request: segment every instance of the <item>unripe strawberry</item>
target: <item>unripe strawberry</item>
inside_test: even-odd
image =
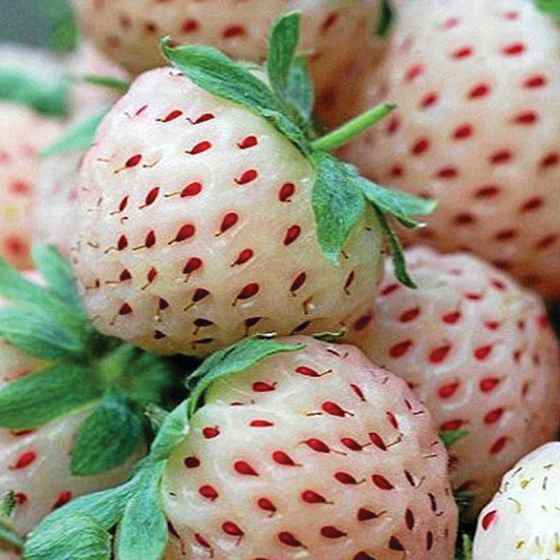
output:
[[[558,430],[560,409],[560,364],[558,343],[550,326],[544,305],[538,296],[519,287],[510,277],[472,256],[465,254],[439,255],[426,248],[415,248],[406,253],[409,268],[419,287],[415,290],[407,290],[398,284],[390,264],[378,296],[375,309],[355,322],[348,340],[360,347],[377,364],[399,373],[431,411],[441,432],[465,430],[468,434],[451,447],[451,475],[454,488],[459,491],[473,492],[475,499],[469,514],[476,514],[496,490],[504,473],[523,456],[540,445],[554,438]]]
[[[556,442],[544,446],[524,458],[504,477],[500,490],[482,512],[479,519],[474,543],[473,560],[490,560],[495,558],[498,550],[500,560],[549,560],[558,556],[560,543],[557,527],[558,509],[560,505],[560,444]]]
[[[189,434],[171,455],[163,481],[163,506],[171,527],[171,546],[166,560],[230,559],[245,560],[261,559],[358,560],[384,559],[451,560],[456,534],[457,511],[447,480],[447,455],[434,430],[429,413],[400,379],[372,365],[357,349],[297,337],[278,342],[305,344],[303,349],[270,357],[244,372],[215,383],[206,396],[204,406],[191,418]]]
[[[385,125],[367,132],[346,152],[346,157],[360,168],[365,175],[385,185],[400,187],[413,194],[433,197],[439,201],[438,210],[427,221],[429,227],[406,235],[409,241],[426,243],[442,251],[468,250],[481,256],[547,296],[560,295],[560,230],[557,217],[560,211],[559,198],[552,187],[560,178],[560,117],[557,110],[557,100],[560,94],[560,62],[557,56],[560,32],[553,19],[538,9],[536,1],[514,0],[484,0],[428,1],[400,0],[388,53],[381,68],[373,73],[362,107],[383,100],[395,103],[398,108]]]

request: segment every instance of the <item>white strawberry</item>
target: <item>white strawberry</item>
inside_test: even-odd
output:
[[[32,228],[32,209],[39,164],[38,152],[56,138],[60,131],[59,123],[39,115],[29,108],[0,100],[0,128],[5,132],[0,139],[0,255],[19,268],[23,269],[29,267],[31,263],[29,254]]]
[[[425,1],[401,0],[389,49],[382,68],[370,77],[369,93],[362,102],[366,106],[381,98],[396,103],[399,108],[384,125],[363,135],[345,155],[368,176],[384,184],[401,187],[412,193],[434,197],[439,201],[439,208],[428,221],[429,227],[409,236],[408,240],[425,242],[443,251],[468,250],[480,255],[546,295],[560,295],[560,252],[559,199],[552,187],[560,179],[560,117],[556,109],[560,88],[560,61],[557,55],[560,33],[552,18],[538,10],[535,2],[523,0],[485,0]]]
[[[217,98],[198,87],[177,70],[157,69],[140,77],[102,123],[95,144],[85,159],[81,180],[79,238],[75,255],[77,272],[83,286],[86,306],[96,326],[101,330],[157,352],[203,355],[255,332],[319,332],[339,330],[347,318],[368,308],[373,299],[381,266],[381,233],[369,208],[360,219],[339,263],[333,266],[320,251],[311,199],[317,173],[308,159],[267,121],[236,104]]]
[[[488,560],[495,559],[498,550],[500,560],[551,560],[558,557],[560,550],[560,537],[558,531],[558,512],[560,505],[560,444],[556,442],[544,446],[530,454],[517,464],[504,478],[500,489],[494,498],[481,513],[476,533],[472,560]]]
[[[366,58],[373,44],[374,32],[379,22],[381,1],[377,0],[268,0],[264,2],[255,0],[198,2],[194,0],[163,2],[155,3],[151,0],[120,0],[116,1],[74,0],[74,6],[85,33],[98,47],[130,71],[136,74],[165,64],[158,48],[158,42],[163,36],[170,35],[179,43],[197,43],[216,47],[237,59],[261,63],[266,57],[266,41],[271,24],[277,16],[296,10],[303,13],[303,38],[302,51],[310,55],[315,83],[327,115],[331,112],[335,97],[343,95],[348,103],[351,77],[359,78],[359,72],[353,72],[353,68]],[[345,92],[338,86],[343,80],[349,86]]]
[[[510,278],[493,267],[467,254],[439,255],[424,247],[407,251],[409,269],[419,286],[419,290],[408,290],[399,285],[390,266],[379,292],[376,308],[354,323],[349,340],[360,347],[375,363],[394,371],[404,378],[432,413],[440,431],[466,430],[468,434],[451,448],[452,483],[456,490],[473,492],[476,498],[470,513],[475,514],[494,493],[503,474],[525,454],[555,437],[559,424],[560,402],[560,372],[559,347],[548,321],[545,307],[537,296],[521,288]]]
[[[163,481],[163,507],[172,528],[172,547],[167,560],[213,558],[217,560],[267,558],[329,560],[362,560],[381,559],[450,560],[454,548],[457,514],[447,477],[447,455],[434,430],[429,414],[400,379],[374,366],[357,349],[297,337],[284,342],[306,344],[302,350],[271,357],[251,369],[214,384],[206,396],[205,404],[191,419],[189,436],[172,452]]]

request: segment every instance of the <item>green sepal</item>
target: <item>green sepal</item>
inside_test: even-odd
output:
[[[432,213],[438,205],[435,200],[428,200],[416,197],[397,189],[390,189],[382,187],[373,182],[359,176],[355,177],[365,197],[376,206],[384,213],[392,215],[403,225],[408,228],[415,229],[422,225],[411,217],[415,216],[426,216]]]
[[[466,430],[459,429],[459,430],[442,431],[439,435],[440,438],[444,444],[447,450],[451,449],[456,443],[465,437],[470,433]]]
[[[238,63],[219,51],[211,47],[196,45],[190,45],[171,48],[169,38],[162,40],[161,48],[164,55],[174,66],[189,77],[191,81],[209,93],[243,107],[269,121],[305,153],[309,148],[305,134],[290,118],[283,103],[264,82],[249,72],[246,67]]]
[[[24,541],[10,521],[6,518],[0,517],[0,556],[2,556],[2,552],[6,546],[16,551],[21,551],[24,545]]]
[[[99,75],[95,74],[90,74],[86,75],[80,76],[77,79],[91,85],[111,90],[115,92],[123,94],[127,92],[131,85],[130,81],[112,76]]]
[[[69,89],[67,81],[60,79],[52,82],[48,82],[26,74],[22,71],[6,69],[0,69],[0,99],[25,105],[43,114],[64,117],[69,113]]]
[[[296,56],[293,61],[289,71],[287,97],[291,106],[298,111],[302,121],[307,122],[311,122],[313,114],[315,95],[314,85],[311,77],[308,59],[303,56]]]
[[[56,527],[52,527],[48,534],[43,534],[41,539],[30,538],[24,548],[24,560],[109,560],[111,556],[111,537],[107,530],[102,527],[94,517],[79,513],[73,513],[59,519]]]
[[[51,50],[60,53],[67,53],[75,50],[79,41],[79,34],[78,27],[71,8],[68,2],[61,0],[50,0],[46,2],[41,2],[36,5],[40,8],[46,20],[50,32],[48,37],[46,46]]]
[[[279,17],[275,22],[272,29],[269,40],[267,67],[269,81],[273,91],[285,102],[289,101],[289,78],[292,65],[300,39],[300,30],[301,14],[295,12]]]
[[[63,257],[59,250],[52,246],[41,244],[35,244],[32,248],[32,255],[33,261],[37,269],[47,283],[47,289],[71,307],[73,311],[85,317],[86,315],[75,276],[72,268],[68,261]]]
[[[189,431],[188,415],[189,409],[189,401],[187,400],[179,405],[165,417],[153,443],[151,448],[150,455],[151,460],[156,461],[166,460],[170,455],[172,451],[187,435]]]
[[[13,346],[22,350],[27,354],[39,359],[50,360],[79,359],[85,351],[85,344],[79,333],[64,328],[52,318],[29,310],[7,307],[0,309],[0,338],[8,342]]]
[[[557,19],[560,19],[560,0],[535,0],[536,5],[538,9]]]
[[[399,282],[412,289],[416,289],[417,285],[410,276],[407,267],[402,245],[398,237],[394,231],[385,214],[376,209],[376,212],[379,223],[389,246],[390,252],[394,267],[395,275]]]
[[[187,406],[188,418],[191,418],[201,405],[205,393],[214,382],[237,373],[243,372],[255,366],[268,357],[281,353],[298,351],[306,346],[302,344],[288,344],[284,342],[279,342],[273,339],[260,336],[256,336],[244,340],[227,348],[218,351],[205,360],[201,365],[189,378],[187,383],[192,390]]]
[[[318,241],[323,255],[333,263],[337,263],[340,256],[353,230],[365,214],[366,204],[364,197],[360,189],[353,180],[346,165],[325,152],[317,152],[313,154],[313,159],[316,175],[312,196],[312,204],[316,222]]]
[[[389,0],[382,0],[381,9],[381,16],[379,25],[375,33],[380,37],[385,37],[388,33],[392,25],[394,16],[393,12],[389,4]]]
[[[75,364],[55,364],[44,369],[15,380],[4,386],[0,391],[0,426],[13,430],[24,430],[38,427],[69,413],[75,412],[96,401],[102,396],[103,387],[99,380],[91,375],[87,367]]]
[[[0,518],[9,519],[11,518],[15,510],[17,503],[14,491],[9,491],[0,497]]]
[[[454,493],[454,498],[460,512],[460,518],[463,517],[464,513],[468,511],[471,507],[474,502],[475,498],[474,492],[467,491],[463,491]]]
[[[121,560],[160,560],[165,552],[168,541],[168,530],[166,518],[163,511],[161,492],[161,484],[164,470],[166,466],[166,461],[161,461],[152,465],[139,474],[139,478],[137,490],[128,503],[125,510],[119,529],[119,539],[117,557]]]
[[[473,560],[473,542],[472,537],[468,534],[463,532],[458,539],[458,543],[456,555],[455,560]]]
[[[130,401],[122,395],[115,393],[107,396],[100,402],[92,413],[81,425],[77,433],[72,451],[71,468],[72,474],[78,476],[93,476],[113,469],[122,465],[131,458],[133,454],[139,450],[144,440],[142,422],[138,413],[132,409]]]
[[[88,150],[93,144],[98,129],[107,112],[105,109],[104,111],[88,118],[71,127],[65,134],[52,145],[41,152],[41,157],[47,158],[59,154],[71,152],[79,152]]]

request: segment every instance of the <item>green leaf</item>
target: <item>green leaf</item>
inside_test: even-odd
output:
[[[32,249],[33,260],[37,269],[48,284],[48,289],[65,302],[77,313],[82,314],[85,318],[85,312],[75,276],[72,268],[69,263],[55,247],[42,244],[35,244]]]
[[[64,0],[50,0],[47,2],[42,2],[38,4],[47,22],[50,32],[46,46],[51,50],[64,53],[73,51],[78,44],[79,36],[78,28],[71,9],[68,2]]]
[[[71,128],[54,144],[45,150],[41,152],[41,156],[47,158],[61,153],[87,151],[92,146],[98,129],[108,111],[103,111],[80,122]]]
[[[130,87],[131,82],[127,80],[114,77],[114,76],[95,75],[86,75],[79,77],[83,82],[103,88],[109,89],[122,94],[126,93]]]
[[[139,449],[143,442],[143,433],[141,420],[137,413],[132,410],[130,404],[126,398],[118,394],[111,394],[104,398],[90,416],[83,422],[78,431],[72,452],[71,470],[73,475],[82,476],[93,476],[111,470],[123,464]]]
[[[439,435],[447,450],[451,449],[456,443],[468,435],[470,433],[466,430],[460,430],[442,431]]]
[[[303,344],[289,344],[262,337],[253,337],[244,340],[234,345],[216,352],[205,361],[201,365],[188,380],[188,385],[193,389],[188,404],[188,418],[192,416],[200,406],[205,392],[217,380],[248,370],[269,357],[281,353],[298,351],[305,347]]]
[[[536,4],[539,9],[544,12],[556,18],[560,18],[560,0],[536,0]]]
[[[163,557],[168,541],[168,528],[161,501],[161,483],[166,462],[162,461],[152,465],[144,471],[137,491],[127,505],[120,527],[118,553],[119,560],[159,560]]]
[[[377,216],[384,235],[389,245],[395,271],[395,274],[398,280],[404,285],[413,289],[418,287],[408,273],[406,262],[403,249],[399,239],[392,228],[386,216],[381,211],[376,209]]]
[[[111,556],[111,536],[93,517],[79,513],[75,513],[60,519],[56,527],[52,527],[48,534],[43,534],[41,539],[34,538],[36,533],[32,533],[24,548],[24,560],[109,560]]]
[[[2,555],[3,545],[8,547],[14,550],[21,551],[23,547],[24,542],[12,524],[6,519],[0,517],[0,558]]]
[[[6,385],[0,391],[0,426],[14,430],[31,429],[45,424],[64,415],[78,410],[95,401],[101,397],[103,390],[101,383],[91,373],[85,366],[70,364],[56,364],[35,373],[29,374]]]
[[[458,547],[458,551],[456,556],[456,560],[473,560],[473,543],[472,538],[468,533],[463,533],[460,537]]]
[[[79,359],[85,351],[84,341],[80,339],[79,334],[63,328],[52,319],[34,312],[10,307],[0,308],[0,337],[14,346],[22,350],[29,355],[39,359],[50,360]]]
[[[318,241],[324,256],[333,263],[337,263],[340,255],[344,248],[353,230],[364,215],[366,207],[364,196],[353,180],[346,166],[328,154],[322,152],[318,152],[313,155],[316,173],[316,177],[312,197],[312,203],[316,221]]]
[[[288,102],[289,81],[290,71],[300,39],[300,30],[301,14],[294,12],[282,16],[277,19],[274,24],[270,35],[269,44],[267,66],[269,81],[274,92],[284,101]]]
[[[170,47],[168,38],[162,41],[162,51],[165,57],[177,68],[188,76],[191,81],[206,91],[220,98],[244,107],[254,113],[272,122],[278,129],[295,143],[304,153],[307,148],[307,142],[304,132],[293,122],[287,114],[286,108],[282,102],[265,83],[250,73],[244,65],[237,63],[219,51],[211,47],[196,45],[190,45],[178,47]]]
[[[291,106],[295,107],[299,111],[300,117],[303,121],[308,121],[312,118],[315,96],[314,85],[311,77],[308,60],[302,56],[297,56],[294,59],[289,71],[287,97]]]
[[[67,116],[69,109],[69,94],[68,83],[63,80],[56,80],[52,82],[48,82],[41,80],[17,70],[4,69],[0,69],[0,99],[6,100],[26,105],[39,112],[44,114],[58,116]]]
[[[7,264],[4,260],[0,259],[0,297],[24,309],[28,309],[38,314],[43,315],[70,331],[83,332],[85,324],[83,318],[76,315],[75,311],[64,301],[42,286],[28,280]]]
[[[0,518],[9,519],[11,518],[15,510],[17,503],[15,495],[13,491],[9,491],[0,497]]]
[[[390,6],[388,0],[382,0],[382,4],[381,9],[382,10],[380,22],[376,34],[381,37],[385,37],[388,33],[391,27],[393,20],[394,15]]]
[[[151,448],[150,457],[153,461],[158,461],[167,459],[170,455],[173,449],[185,438],[189,431],[188,417],[189,401],[185,401],[178,406],[166,416],[154,441]]]
[[[368,200],[374,204],[384,213],[389,214],[397,218],[405,227],[415,228],[421,225],[411,218],[414,216],[425,216],[431,214],[437,206],[437,202],[433,200],[428,200],[422,199],[396,189],[388,189],[380,186],[364,178],[357,176],[356,178],[361,189]]]

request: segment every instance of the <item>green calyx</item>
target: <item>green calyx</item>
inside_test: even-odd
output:
[[[0,260],[0,296],[6,303],[0,307],[0,338],[37,361],[34,371],[3,386],[0,390],[0,427],[12,430],[34,429],[71,414],[84,410],[89,411],[76,436],[72,453],[72,473],[79,476],[95,475],[122,465],[146,444],[143,414],[143,408],[152,402],[161,403],[175,383],[173,371],[166,359],[148,354],[114,339],[104,337],[94,330],[86,315],[72,270],[68,262],[52,247],[36,246],[33,251],[34,261],[44,283],[33,283]]]
[[[61,79],[50,82],[25,73],[23,71],[7,69],[0,69],[0,100],[4,100],[25,105],[42,114],[63,117],[69,113],[69,84],[66,79]]]
[[[537,7],[540,10],[556,19],[560,19],[560,0],[534,0]]]
[[[394,217],[406,227],[415,228],[421,226],[414,217],[428,215],[435,207],[435,202],[420,199],[393,189],[386,189],[359,176],[355,169],[331,156],[329,152],[342,146],[390,113],[395,107],[387,103],[376,107],[323,137],[317,138],[310,120],[313,106],[313,88],[307,64],[296,52],[299,41],[300,13],[291,13],[277,19],[270,36],[268,60],[266,65],[267,83],[257,77],[242,63],[238,63],[211,47],[191,45],[173,48],[169,39],[164,39],[161,46],[164,57],[193,82],[213,95],[242,106],[273,124],[278,131],[287,137],[312,164],[316,172],[312,201],[316,221],[318,241],[324,256],[335,265],[338,261],[353,232],[364,219],[377,219],[394,259],[396,273],[400,281],[410,287],[416,287],[407,271],[401,246],[389,220]],[[374,212],[366,212],[369,206]]]
[[[248,370],[271,356],[286,352],[296,352],[305,346],[277,341],[271,337],[257,336],[242,341],[214,354],[199,366],[189,378],[190,397],[164,416],[161,409],[151,408],[151,413],[156,415],[160,430],[151,445],[149,455],[139,463],[131,479],[119,487],[79,498],[48,516],[33,532],[25,544],[22,555],[25,560],[66,560],[91,557],[79,555],[84,551],[82,533],[87,534],[89,550],[96,551],[91,560],[110,560],[114,556],[122,560],[160,560],[164,555],[168,542],[168,528],[162,504],[161,487],[164,474],[170,455],[189,433],[189,421],[203,403],[204,395],[213,383]],[[119,535],[118,550],[111,551],[111,532],[117,530]],[[80,531],[72,530],[64,533],[65,538],[61,539],[61,528],[79,527]]]
[[[466,430],[458,429],[460,430],[441,431],[439,435],[447,450],[449,450],[459,441],[467,436],[470,433]]]

